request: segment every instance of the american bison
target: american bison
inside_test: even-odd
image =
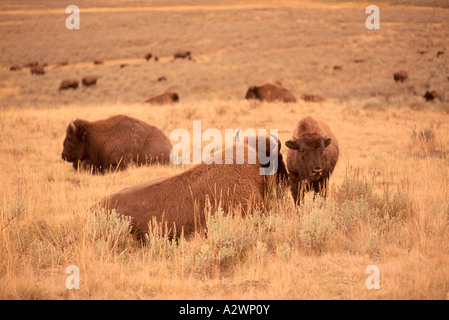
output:
[[[278,170],[275,174],[267,175],[261,175],[260,170],[263,165],[257,159],[253,165],[248,160],[248,151],[268,153],[275,158],[280,155],[276,141],[270,137],[265,140],[265,149],[258,150],[259,143],[242,142],[245,153],[243,164],[236,164],[236,145],[233,146],[234,164],[225,164],[225,155],[230,149],[221,152],[222,164],[213,163],[209,164],[203,163],[196,165],[181,173],[165,177],[155,179],[125,188],[104,198],[99,202],[99,207],[108,210],[115,209],[119,214],[132,217],[132,232],[141,238],[149,229],[149,225],[154,219],[159,223],[167,224],[168,237],[179,236],[182,232],[187,236],[204,227],[206,209],[210,209],[213,214],[220,206],[227,212],[234,209],[241,210],[242,214],[250,213],[254,209],[264,210],[269,203],[267,195],[270,188],[276,185],[277,179],[281,173],[279,169],[284,168],[282,158],[276,158],[279,162]]]
[[[92,167],[95,172],[98,171],[104,173],[108,170],[124,169],[131,163],[135,163],[139,165],[156,162],[165,163],[170,160],[171,143],[161,130],[142,121],[123,115],[117,115],[107,119],[91,122],[79,119],[71,122],[67,127],[65,139],[63,143],[62,159],[73,163],[73,167],[77,169],[79,165]]]
[[[100,65],[105,63],[104,62],[103,60],[94,60],[94,62],[92,62],[96,65]]]
[[[148,62],[152,57],[152,53],[146,53],[145,56],[145,58]]]
[[[289,174],[289,182],[295,203],[299,204],[301,198],[306,190],[313,188],[315,194],[321,191],[325,197],[329,178],[333,171],[338,160],[339,154],[339,146],[336,138],[327,124],[320,120],[307,116],[299,121],[293,132],[293,138],[284,143],[289,149],[287,155],[287,167]]]
[[[78,80],[72,79],[67,79],[62,81],[59,87],[59,90],[66,90],[71,88],[74,89],[78,88],[79,83]]]
[[[438,93],[434,90],[430,91],[426,91],[423,97],[424,97],[426,101],[432,101],[436,99],[437,97],[438,99]]]
[[[397,71],[399,72],[395,72],[393,76],[395,81],[398,82],[403,82],[407,80],[408,78],[408,72],[406,71]]]
[[[82,82],[83,86],[90,86],[95,85],[97,81],[97,77],[93,76],[86,76],[82,78]]]
[[[179,102],[179,95],[176,93],[170,92],[166,92],[152,97],[145,100],[144,103],[157,104],[161,105],[164,104],[170,104],[174,103]]]
[[[44,67],[42,65],[38,65],[30,68],[30,73],[33,74],[40,75],[44,75],[45,73]]]
[[[10,67],[10,71],[16,71],[21,70],[21,67],[18,65],[14,65]]]
[[[191,52],[189,51],[179,51],[174,54],[174,59],[186,59],[186,58],[190,60],[191,60]]]
[[[248,100],[252,99],[256,99],[261,101],[272,102],[278,101],[285,102],[296,102],[296,99],[293,94],[286,89],[279,83],[274,84],[268,83],[261,86],[253,86],[248,89],[245,98]]]

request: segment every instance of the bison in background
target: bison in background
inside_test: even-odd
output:
[[[239,142],[244,144],[245,155],[243,164],[236,164],[236,145],[233,146],[233,164],[225,164],[225,155],[228,150],[223,150],[221,154],[222,164],[213,163],[209,164],[203,163],[196,165],[181,173],[165,177],[155,179],[125,188],[102,199],[95,209],[102,208],[109,210],[115,209],[121,215],[131,217],[132,231],[140,238],[148,232],[150,223],[155,219],[157,223],[166,224],[169,237],[176,237],[182,233],[187,236],[204,227],[207,209],[213,214],[220,206],[226,212],[233,210],[241,210],[241,214],[247,214],[256,209],[264,209],[269,205],[268,196],[270,188],[276,187],[278,174],[286,173],[276,140],[268,135],[264,150],[258,150],[259,143]],[[248,155],[249,150],[258,153],[270,154],[279,161],[277,173],[269,175],[261,175],[260,171],[263,166],[257,159],[255,164],[249,164]]]
[[[174,59],[187,59],[191,60],[192,59],[191,54],[191,52],[189,51],[179,51],[174,54]]]
[[[104,120],[91,122],[79,119],[73,121],[68,125],[65,139],[63,143],[62,159],[72,163],[76,170],[80,165],[84,168],[91,167],[94,172],[98,171],[104,173],[108,170],[124,169],[131,163],[135,163],[139,165],[158,162],[159,163],[166,163],[170,160],[171,143],[161,130],[142,121],[123,115],[117,115]]]
[[[66,90],[71,88],[74,89],[78,88],[79,83],[78,80],[72,79],[67,79],[62,81],[59,87],[59,90]]]
[[[249,88],[246,94],[245,99],[249,100],[252,99],[256,99],[261,101],[272,102],[278,101],[285,102],[296,102],[296,99],[293,94],[286,89],[279,83],[274,84],[268,83],[261,86],[253,86]]]
[[[409,76],[407,71],[402,70],[402,71],[395,72],[393,75],[394,81],[399,82],[403,82],[407,80]]]
[[[33,74],[40,75],[44,75],[45,73],[44,66],[42,65],[36,65],[38,66],[34,66],[30,68],[30,73]]]
[[[323,196],[326,196],[329,178],[333,171],[338,160],[339,154],[339,146],[336,138],[327,124],[320,120],[307,116],[299,121],[293,132],[293,138],[284,143],[289,149],[287,155],[287,168],[289,172],[289,182],[295,203],[299,205],[300,201],[305,192],[313,188],[315,194],[322,191]]]
[[[82,82],[83,86],[91,86],[96,84],[98,78],[94,76],[85,76],[82,78]]]
[[[170,92],[166,92],[152,97],[145,100],[144,103],[157,104],[161,105],[164,104],[170,104],[174,103],[179,102],[179,97],[177,93]]]

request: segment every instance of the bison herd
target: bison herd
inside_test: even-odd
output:
[[[269,136],[262,139],[265,143],[245,137],[242,141],[237,133],[232,149],[233,163],[225,162],[229,149],[221,151],[222,164],[202,162],[180,173],[147,181],[124,189],[107,196],[97,203],[92,209],[116,210],[119,214],[131,217],[132,232],[141,238],[148,232],[149,224],[155,221],[168,224],[167,236],[176,237],[182,233],[186,236],[204,227],[206,208],[215,211],[220,207],[225,210],[238,209],[244,214],[256,209],[264,211],[269,207],[267,196],[271,187],[287,183],[290,187],[294,201],[298,206],[305,191],[313,189],[316,194],[320,192],[325,196],[329,178],[338,160],[339,152],[337,140],[329,127],[322,121],[309,117],[300,120],[293,132],[292,139],[285,143],[288,149],[286,167],[281,152],[281,144],[277,137]],[[109,171],[123,170],[131,164],[140,165],[166,164],[170,161],[171,143],[161,130],[140,120],[123,115],[117,115],[97,122],[80,119],[72,120],[67,127],[61,156],[63,160],[71,163],[76,170],[87,170],[93,173],[104,174]],[[258,159],[254,162],[249,160],[249,151],[253,151],[257,154],[273,155],[277,162],[277,171],[269,175],[261,175],[261,169],[267,166]],[[238,144],[245,150],[243,163],[236,162]]]

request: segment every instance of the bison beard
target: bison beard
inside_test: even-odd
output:
[[[169,237],[177,237],[182,233],[187,236],[204,227],[207,209],[213,213],[220,207],[227,211],[235,209],[241,210],[242,214],[247,214],[256,209],[265,209],[267,205],[266,200],[267,191],[278,181],[278,177],[286,173],[282,158],[278,152],[279,168],[283,168],[283,172],[278,171],[275,176],[266,176],[260,175],[261,163],[249,164],[246,151],[244,164],[231,164],[199,164],[179,174],[152,180],[121,190],[101,200],[98,207],[108,210],[115,209],[119,214],[132,217],[132,232],[141,238],[148,232],[150,223],[155,220],[158,224],[167,225]],[[225,152],[221,153],[224,161]],[[251,147],[245,144],[246,150]],[[269,141],[266,146],[270,146]]]
[[[315,194],[322,192],[323,196],[326,196],[327,189],[329,178],[333,171],[338,160],[339,154],[339,149],[337,140],[327,124],[320,120],[313,119],[312,117],[305,117],[299,121],[293,133],[293,138],[285,143],[289,150],[287,156],[287,168],[289,172],[289,181],[291,188],[292,195],[296,204],[300,204],[300,199],[304,196],[304,192],[313,189]]]

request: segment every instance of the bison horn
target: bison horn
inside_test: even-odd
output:
[[[74,121],[71,121],[70,125],[74,133],[76,132],[76,127],[74,123]]]
[[[298,137],[294,135],[292,136],[294,140],[299,141],[300,140],[299,137]]]

